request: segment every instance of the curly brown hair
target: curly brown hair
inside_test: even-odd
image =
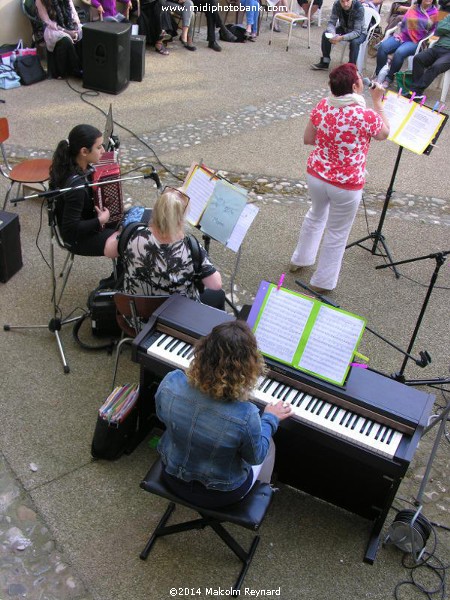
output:
[[[228,401],[247,399],[249,392],[254,386],[258,378],[264,371],[264,361],[257,347],[256,338],[247,324],[242,321],[234,321],[221,324],[213,328],[210,334],[200,339],[196,344],[194,358],[187,373],[188,379],[193,386],[219,400]]]

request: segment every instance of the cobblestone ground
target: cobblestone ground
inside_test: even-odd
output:
[[[2,456],[0,455],[0,599],[25,598],[35,600],[92,600],[81,579],[65,561],[55,544],[50,533]],[[263,109],[250,106],[205,120],[199,119],[190,123],[174,125],[169,132],[165,130],[142,136],[142,141],[158,154],[164,151],[186,148],[201,144],[218,135],[226,136],[277,121],[296,117],[308,111],[313,103],[323,96],[324,90],[318,90],[312,93],[286,99],[282,102],[268,102]],[[449,435],[442,437],[441,445],[424,499],[429,519],[446,527],[436,530],[444,549],[438,546],[438,555],[447,563],[450,544],[450,496],[448,488],[450,478]],[[257,173],[234,173],[221,171],[221,175],[249,189],[249,200],[260,205],[308,203],[306,181],[271,178]],[[390,219],[419,220],[425,223],[450,226],[450,204],[449,199],[393,193],[389,210]],[[431,431],[421,443],[424,449],[413,473],[409,473],[400,490],[402,497],[412,499],[416,493],[422,479],[435,434]],[[122,142],[121,156],[122,175],[148,162],[140,142],[128,139]],[[385,192],[366,191],[360,210],[370,215],[377,215],[385,198]],[[186,166],[166,165],[170,172],[166,172],[155,163],[166,184],[177,184],[177,178],[183,179],[187,171]],[[16,161],[27,157],[49,156],[48,152],[11,147]],[[234,302],[239,305],[253,300],[249,292],[234,285]],[[229,289],[231,274],[221,270],[225,289]],[[132,198],[135,183],[129,182],[124,189]],[[446,399],[438,393],[438,401],[443,408]]]

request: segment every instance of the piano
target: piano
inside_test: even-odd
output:
[[[291,403],[294,415],[281,422],[275,437],[276,451],[275,471],[279,481],[368,519],[372,524],[364,561],[373,564],[378,549],[381,531],[393,500],[412,459],[434,403],[434,396],[412,388],[366,369],[352,369],[344,387],[334,385],[265,357],[267,371],[250,394],[250,398],[262,411],[268,402],[280,400]],[[215,325],[235,318],[231,315],[174,294],[159,308],[132,344],[132,357],[140,366],[140,395],[138,404],[141,439],[155,422],[154,393],[159,382],[167,373],[176,368],[186,369],[192,359],[193,345],[198,338],[209,333]]]

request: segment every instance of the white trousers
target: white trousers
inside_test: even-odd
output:
[[[315,263],[320,244],[323,235],[322,245],[318,261],[317,268],[310,281],[311,285],[329,290],[335,289],[337,283],[345,248],[362,195],[362,190],[345,190],[330,184],[311,175],[307,174],[307,182],[312,205],[306,215],[300,232],[298,244],[291,258],[292,263],[299,266],[309,266]]]

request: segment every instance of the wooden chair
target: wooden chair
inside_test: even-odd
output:
[[[208,509],[199,507],[188,502],[173,494],[166,485],[162,476],[163,467],[159,458],[153,465],[140,485],[143,490],[167,499],[171,502],[140,555],[141,560],[146,559],[157,538],[194,529],[203,529],[209,525],[215,532],[243,563],[243,567],[233,588],[233,595],[238,595],[246,574],[249,568],[259,542],[259,534],[254,537],[248,552],[244,550],[231,534],[223,527],[221,523],[229,523],[255,531],[259,529],[272,500],[273,490],[269,484],[257,481],[246,496],[238,502],[229,506],[215,509]],[[177,524],[165,526],[177,503],[198,513],[201,518]],[[180,549],[180,555],[184,550],[184,544]]]
[[[168,295],[152,296],[135,295],[121,292],[117,292],[114,296],[116,308],[116,320],[122,332],[122,337],[117,345],[112,386],[112,389],[114,389],[122,346],[127,343],[130,344],[140,331],[143,322],[148,320],[156,309],[164,303],[169,296]]]
[[[39,184],[44,190],[46,189],[44,184],[49,178],[49,171],[52,161],[49,159],[32,159],[23,161],[12,167],[10,166],[4,143],[9,137],[9,126],[7,117],[2,117],[0,120],[0,148],[2,159],[0,166],[0,171],[2,175],[10,181],[10,185],[5,196],[3,207],[4,211],[14,185],[18,184],[17,194],[19,195],[24,185],[29,184]]]
[[[269,42],[270,46],[272,42],[273,32],[276,24],[288,23],[288,37],[286,51],[288,51],[293,25],[299,23],[306,23],[308,32],[308,50],[310,47],[310,37],[311,15],[313,5],[313,1],[309,3],[308,15],[301,15],[294,11],[294,4],[300,9],[298,6],[297,0],[291,0],[289,10],[288,12],[279,11],[274,13],[271,32]]]

